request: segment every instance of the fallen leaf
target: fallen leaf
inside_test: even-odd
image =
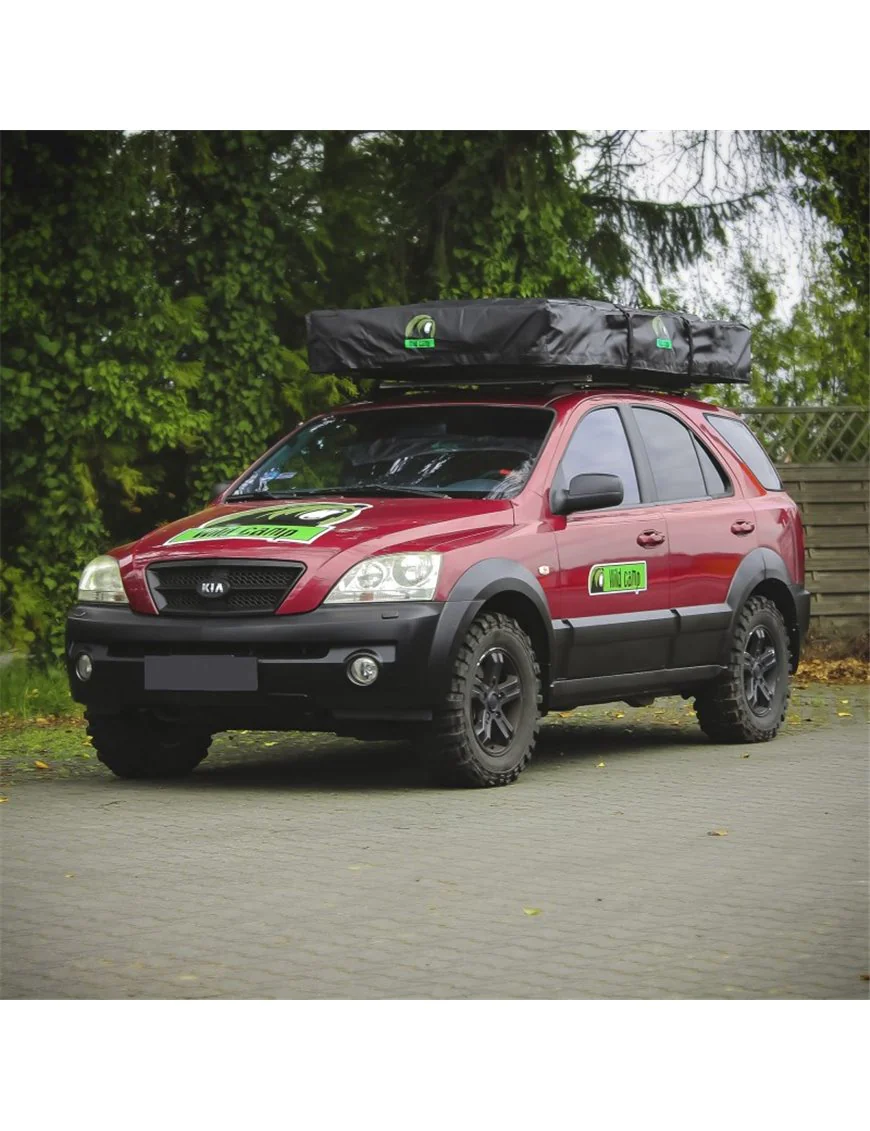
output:
[[[623,718],[625,717],[625,713],[621,711],[618,711],[613,713],[613,717],[617,719]]]
[[[562,712],[559,712],[559,716],[563,718],[567,718],[571,716],[573,713],[572,711],[566,711]]]
[[[0,803],[3,803],[8,801],[10,799],[6,796],[0,796]]]
[[[718,829],[714,830],[708,831],[707,835],[715,837],[723,837],[728,835],[728,831],[724,829]]]
[[[68,878],[73,878],[75,877],[75,873],[65,873],[65,878],[70,879]]]
[[[801,659],[801,677],[805,680],[809,680],[819,683],[866,683],[870,675],[870,663],[866,657],[853,657],[839,660],[827,659]]]
[[[750,756],[750,754],[748,753],[744,753],[742,756],[743,759],[748,759]]]
[[[267,742],[263,743],[264,748],[265,747],[272,747],[276,745],[277,745],[277,741],[270,741],[272,742]]]
[[[840,711],[838,713],[838,717],[843,718],[851,718],[852,716],[850,712]]]
[[[34,763],[35,767],[41,770],[46,770],[50,769],[49,765],[42,761],[36,760]]]
[[[597,768],[601,768],[605,767],[606,763],[602,761],[602,762],[597,763],[596,769]]]
[[[523,908],[523,913],[528,916],[536,916],[542,913],[542,910],[538,908]]]
[[[868,981],[870,981],[870,973],[864,973],[860,975],[861,980]]]
[[[842,699],[840,700],[841,704],[847,705],[849,704],[849,700],[847,699]]]

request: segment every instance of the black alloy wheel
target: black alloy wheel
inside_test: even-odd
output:
[[[479,744],[486,753],[492,756],[501,756],[506,753],[514,737],[523,709],[523,692],[518,668],[511,655],[498,646],[485,651],[478,661],[473,680],[469,705],[471,714],[472,729]]]
[[[776,695],[778,658],[774,639],[765,626],[759,624],[749,633],[744,650],[743,667],[744,687],[747,703],[752,713],[761,718],[769,714]]]

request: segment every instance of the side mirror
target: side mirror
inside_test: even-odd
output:
[[[213,488],[210,497],[211,501],[220,497],[231,485],[235,481],[231,480],[228,480],[217,483]]]
[[[551,498],[551,508],[554,514],[565,515],[576,512],[616,506],[622,503],[624,495],[623,483],[619,476],[602,473],[591,473],[574,476],[567,489],[553,490]]]

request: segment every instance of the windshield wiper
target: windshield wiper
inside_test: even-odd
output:
[[[275,492],[264,489],[242,493],[236,492],[227,497],[227,501],[244,501],[269,499],[274,500],[330,493],[335,493],[335,489],[329,488],[299,488],[281,492]]]
[[[391,496],[402,496],[444,498],[452,497],[444,492],[417,487],[381,484],[359,484],[336,487],[314,488],[298,488],[279,493],[265,490],[241,493],[235,493],[228,497],[227,501],[243,501],[269,499],[279,500],[288,498],[333,495],[346,496],[362,496],[372,494]]]
[[[418,487],[383,484],[361,484],[329,489],[330,493],[345,495],[360,495],[377,494],[391,496],[402,496],[444,498],[451,498],[449,494],[441,491]]]

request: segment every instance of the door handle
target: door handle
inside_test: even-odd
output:
[[[744,535],[753,532],[755,528],[755,523],[748,520],[737,520],[731,526],[731,532],[737,535]]]
[[[665,535],[657,530],[652,529],[641,532],[637,538],[637,543],[644,547],[660,545],[665,541]]]

